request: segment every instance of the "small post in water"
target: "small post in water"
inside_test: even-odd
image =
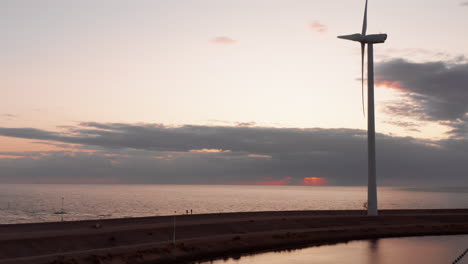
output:
[[[176,211],[174,211],[173,224],[173,243],[175,246],[176,236]]]

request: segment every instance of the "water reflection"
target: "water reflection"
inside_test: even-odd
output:
[[[379,239],[375,239],[368,241],[369,248],[368,246],[369,263],[379,263],[380,260],[379,255]]]
[[[262,211],[309,210],[337,210],[362,209],[362,202],[366,200],[367,187],[339,187],[291,186],[262,186],[162,185],[88,185],[0,184],[0,224],[34,222],[59,221],[63,215],[64,221],[92,219],[134,217],[162,215],[171,215],[174,211],[181,212],[193,209],[193,214],[208,213]],[[468,204],[468,192],[460,192],[465,189],[448,192],[423,192],[415,190],[410,191],[403,189],[387,187],[380,187],[379,192],[379,206],[383,209],[404,209],[413,208],[418,209],[467,208]],[[54,212],[61,211],[61,197],[64,197],[64,208],[66,214],[58,215]]]
[[[357,241],[333,245],[286,251],[265,253],[228,259],[213,261],[203,263],[220,264],[280,264],[284,263],[299,264],[328,264],[347,263],[370,264],[420,263],[431,264],[452,263],[468,246],[468,235],[462,235],[459,236],[421,237],[380,239],[365,241]],[[466,257],[456,264],[468,264],[468,257]]]

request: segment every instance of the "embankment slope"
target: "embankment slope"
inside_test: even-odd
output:
[[[366,217],[363,211],[300,211],[278,212],[258,212],[192,215],[176,215],[176,244],[172,243],[174,228],[174,216],[168,216],[102,220],[32,224],[0,225],[0,264],[21,263],[39,264],[52,263],[97,263],[101,264],[146,263],[185,263],[198,260],[223,257],[266,250],[282,249],[342,242],[353,240],[386,237],[437,235],[468,234],[468,209],[459,210],[383,210],[378,217]]]

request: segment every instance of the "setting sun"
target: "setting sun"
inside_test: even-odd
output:
[[[303,185],[312,186],[322,186],[327,184],[327,180],[326,178],[318,177],[307,177],[309,178],[304,178],[302,183]]]

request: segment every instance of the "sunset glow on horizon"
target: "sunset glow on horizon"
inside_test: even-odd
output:
[[[0,107],[0,166],[10,181],[16,177],[22,182],[41,180],[53,182],[63,174],[67,183],[95,177],[95,183],[112,176],[116,182],[186,184],[230,182],[264,185],[359,185],[365,182],[365,142],[367,123],[362,111],[360,49],[351,43],[340,41],[335,36],[360,31],[364,1],[249,0],[231,1],[203,0],[176,1],[170,0],[129,2],[121,0],[39,1],[4,1],[0,5],[0,31],[5,38],[0,47],[1,65],[5,78],[0,80],[4,100]],[[440,0],[418,1],[369,1],[369,33],[387,32],[389,37],[385,45],[375,45],[377,158],[385,161],[378,165],[387,168],[382,181],[390,185],[427,181],[409,176],[429,171],[431,181],[441,181],[443,172],[423,166],[448,167],[460,182],[464,170],[463,156],[468,136],[468,67],[467,6],[460,0],[444,1]],[[412,163],[402,159],[407,153],[411,153]],[[423,161],[420,153],[431,153]],[[308,175],[318,175],[327,177],[304,177]]]
[[[327,180],[326,178],[318,177],[309,177],[304,179],[302,183],[303,185],[312,186],[322,186],[327,184]]]
[[[239,185],[254,185],[277,186],[296,185],[309,186],[326,186],[328,182],[327,178],[321,177],[307,177],[305,178],[301,181],[295,181],[294,178],[290,177],[286,177],[281,179],[275,179],[272,177],[265,177],[261,180],[255,181],[238,182],[232,184]]]

